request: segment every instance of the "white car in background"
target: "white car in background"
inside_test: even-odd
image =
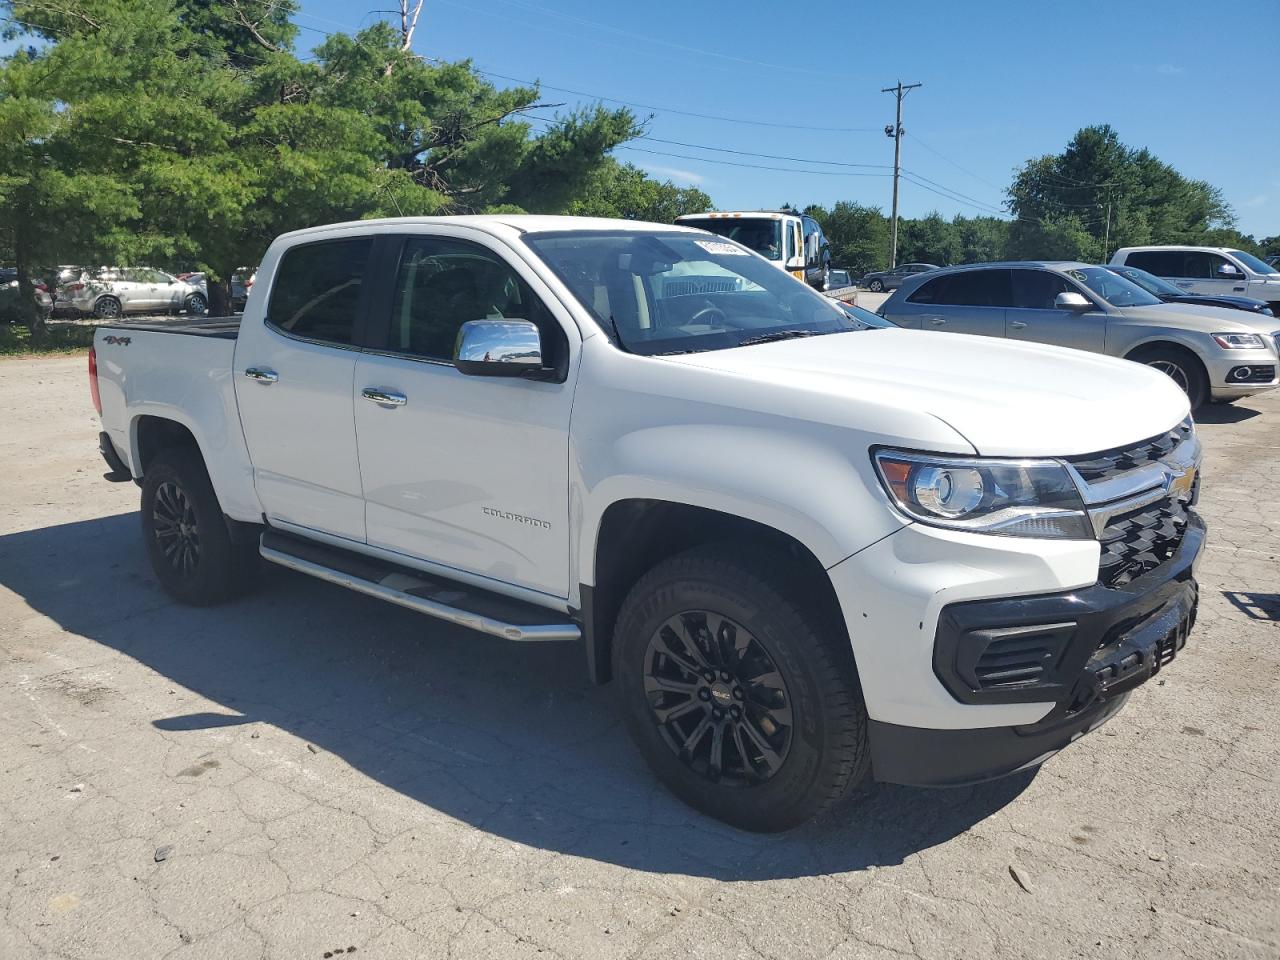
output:
[[[105,319],[117,318],[127,313],[175,313],[181,311],[194,315],[202,315],[207,312],[207,296],[203,283],[191,283],[150,267],[129,267],[125,268],[103,268],[96,271],[82,270],[78,268],[63,268],[60,274],[54,309]]]
[[[1135,267],[1167,280],[1186,292],[1199,295],[1247,297],[1268,302],[1274,314],[1280,315],[1280,268],[1245,251],[1230,248],[1186,246],[1146,246],[1122,248],[1113,255],[1110,265]]]

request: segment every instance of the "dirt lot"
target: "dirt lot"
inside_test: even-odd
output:
[[[514,645],[464,632],[284,571],[267,571],[255,596],[222,608],[195,611],[171,604],[152,579],[138,537],[136,488],[102,482],[83,359],[0,362],[0,457],[7,486],[0,504],[0,958],[286,957],[319,960],[341,950],[372,958],[645,958],[1262,957],[1280,957],[1280,522],[1273,519],[1280,476],[1280,394],[1207,412],[1204,512],[1210,524],[1201,618],[1187,651],[1103,730],[1069,749],[1036,774],[951,792],[872,787],[827,818],[780,837],[746,835],[693,814],[656,786],[617,722],[611,689],[588,686],[579,650],[569,645]]]

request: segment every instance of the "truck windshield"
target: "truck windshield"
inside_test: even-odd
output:
[[[1276,266],[1271,265],[1260,259],[1246,252],[1238,250],[1228,250],[1227,252],[1243,263],[1247,268],[1257,273],[1265,275],[1275,275],[1280,273]]]
[[[782,256],[781,229],[781,220],[769,218],[734,218],[712,218],[680,221],[682,225],[704,230],[735,240],[769,260],[779,261]]]
[[[770,340],[868,329],[870,324],[859,320],[825,297],[733,243],[689,232],[628,230],[532,233],[522,239],[561,279],[611,339],[630,352],[647,355],[694,352],[731,348]]]
[[[1163,304],[1160,299],[1124,277],[1100,267],[1086,267],[1066,270],[1067,275],[1083,284],[1114,307],[1152,306]]]

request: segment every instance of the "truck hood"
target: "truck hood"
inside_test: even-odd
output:
[[[1167,376],[1139,364],[1075,350],[975,336],[896,329],[881,329],[820,336],[665,358],[673,362],[725,372],[777,391],[780,406],[789,390],[818,393],[832,402],[888,406],[929,414],[951,426],[983,456],[1072,456],[1127,445],[1170,429],[1188,414],[1188,399]]]
[[[1269,334],[1280,329],[1280,318],[1230,308],[1186,303],[1163,303],[1159,305],[1114,308],[1124,320],[1203,333],[1250,332]]]

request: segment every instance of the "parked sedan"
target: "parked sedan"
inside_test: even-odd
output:
[[[1159,277],[1139,268],[1124,266],[1104,265],[1104,268],[1133,282],[1166,303],[1196,304],[1242,310],[1272,317],[1273,313],[1268,302],[1248,297],[1217,294],[1202,294],[1190,293]]]
[[[127,267],[89,271],[64,268],[61,275],[54,308],[106,319],[116,318],[126,313],[172,313],[184,310],[190,314],[201,315],[207,311],[207,297],[203,286],[185,281],[149,267]]]
[[[1267,315],[1198,304],[1167,303],[1110,269],[1080,263],[1027,261],[960,266],[909,279],[881,306],[879,313],[901,326],[1040,342],[1116,356],[1147,364],[1167,374],[1183,388],[1194,408],[1210,400],[1229,401],[1277,387],[1279,321]]]
[[[868,273],[859,281],[859,285],[873,292],[898,289],[907,279],[924,273],[939,269],[937,265],[922,263],[909,263],[899,265],[889,270]]]

